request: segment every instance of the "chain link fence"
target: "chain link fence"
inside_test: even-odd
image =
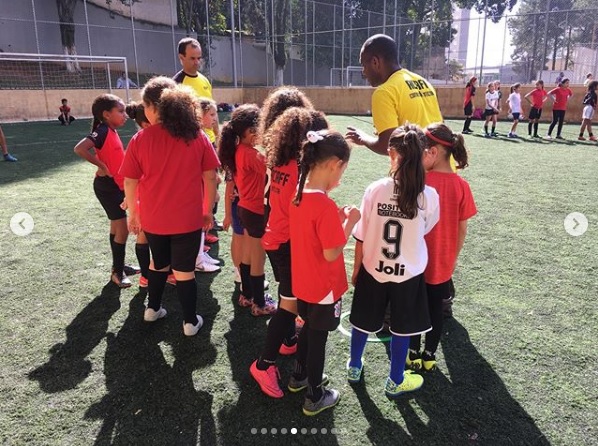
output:
[[[584,83],[587,73],[598,73],[598,4],[581,0],[520,0],[514,11],[499,15],[491,6],[481,12],[456,9],[451,2],[439,0],[422,0],[418,6],[405,11],[405,3],[394,0],[353,1],[349,0],[234,0],[57,0],[26,0],[19,2],[0,0],[0,51],[10,53],[60,54],[127,58],[130,79],[139,86],[154,74],[172,75],[181,68],[176,53],[176,42],[187,35],[198,37],[204,48],[204,71],[216,86],[269,86],[283,83],[304,86],[361,86],[366,84],[360,73],[359,54],[363,41],[375,33],[386,33],[398,42],[400,63],[437,84],[463,84],[473,74],[482,82],[498,79],[504,83],[527,82],[540,78],[552,83],[561,73],[575,83]],[[65,76],[26,88],[80,88],[86,83],[76,79],[78,70],[64,64]],[[107,75],[114,84],[122,73],[120,67]],[[0,61],[0,71],[15,73]],[[13,88],[0,81],[0,89]]]

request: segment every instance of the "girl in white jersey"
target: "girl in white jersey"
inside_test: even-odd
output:
[[[510,113],[513,118],[513,122],[512,126],[508,135],[509,138],[517,138],[516,130],[522,110],[521,105],[521,98],[519,90],[520,90],[521,83],[515,83],[511,88],[511,92],[507,100],[508,105],[509,103]]]
[[[424,134],[417,126],[407,124],[398,128],[391,134],[388,151],[391,161],[391,176],[374,182],[366,189],[361,206],[362,218],[353,232],[356,241],[354,269],[352,279],[355,289],[350,318],[353,327],[351,341],[351,356],[347,366],[347,374],[349,383],[359,383],[364,365],[362,356],[369,334],[382,330],[385,310],[389,301],[391,309],[391,362],[390,373],[384,390],[388,397],[395,397],[403,393],[419,389],[423,383],[423,377],[404,370],[411,336],[431,330],[424,277],[423,273],[427,265],[428,257],[424,236],[432,229],[439,219],[439,198],[435,190],[425,185],[425,174],[422,162]]]

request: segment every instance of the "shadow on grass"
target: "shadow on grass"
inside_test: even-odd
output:
[[[334,434],[321,434],[323,427],[329,432],[334,428],[334,410],[325,411],[315,417],[306,417],[302,412],[304,393],[291,394],[286,387],[294,362],[289,358],[279,358],[278,364],[281,375],[280,383],[285,395],[282,399],[274,399],[263,394],[249,372],[250,365],[259,355],[265,340],[266,332],[265,324],[267,319],[263,317],[257,318],[252,316],[249,309],[240,307],[237,302],[240,294],[238,288],[231,296],[235,316],[230,322],[230,329],[226,335],[228,353],[231,366],[232,378],[238,387],[235,395],[236,403],[229,405],[219,411],[218,416],[220,431],[220,443],[225,446],[250,445],[273,445],[286,443],[296,445],[324,445],[337,446],[338,442]],[[296,428],[298,435],[290,435],[291,428]],[[280,429],[286,429],[286,433],[282,433]],[[311,434],[313,428],[317,433]],[[301,429],[306,429],[302,435]]]
[[[55,345],[50,349],[51,357],[46,363],[29,373],[29,379],[38,381],[42,390],[47,393],[54,393],[73,389],[88,377],[92,367],[91,362],[85,359],[105,336],[108,328],[108,323],[113,314],[120,309],[120,289],[111,282],[102,288],[101,294],[93,299],[75,318],[66,328],[66,341]]]
[[[216,428],[212,414],[213,397],[208,391],[196,390],[193,376],[195,372],[214,363],[216,356],[216,349],[210,338],[214,321],[220,307],[209,289],[215,274],[198,275],[198,311],[204,318],[204,325],[197,336],[185,337],[182,332],[182,317],[175,288],[170,287],[165,291],[163,305],[169,312],[167,317],[154,323],[144,323],[143,318],[145,293],[138,293],[130,302],[128,316],[118,334],[108,333],[104,369],[108,393],[101,400],[90,407],[84,417],[90,419],[102,419],[103,423],[94,444],[98,445],[119,444],[175,444],[180,445],[217,444]]]

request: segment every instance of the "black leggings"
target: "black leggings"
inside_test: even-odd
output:
[[[426,333],[425,350],[431,353],[435,353],[438,347],[442,332],[443,322],[443,299],[447,299],[451,294],[451,280],[437,285],[426,284],[428,301],[428,306],[430,318],[432,325],[432,330]],[[410,345],[410,349],[419,351],[421,347],[421,335],[411,336]]]
[[[552,132],[558,121],[557,136],[561,136],[561,133],[564,121],[565,114],[566,110],[553,110],[553,119],[549,127],[548,134],[550,136]]]

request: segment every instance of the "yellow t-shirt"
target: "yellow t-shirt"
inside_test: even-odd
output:
[[[386,82],[377,87],[372,96],[372,112],[373,122],[378,134],[390,129],[403,125],[407,122],[418,125],[423,128],[432,123],[443,121],[435,89],[429,82],[420,76],[405,69],[401,69],[392,74]]]
[[[194,76],[187,74],[181,70],[173,77],[174,82],[189,86],[195,91],[198,97],[203,97],[213,99],[212,94],[212,87],[208,79],[200,73]],[[214,143],[217,140],[213,129],[203,129],[206,134],[209,138],[210,142]]]

